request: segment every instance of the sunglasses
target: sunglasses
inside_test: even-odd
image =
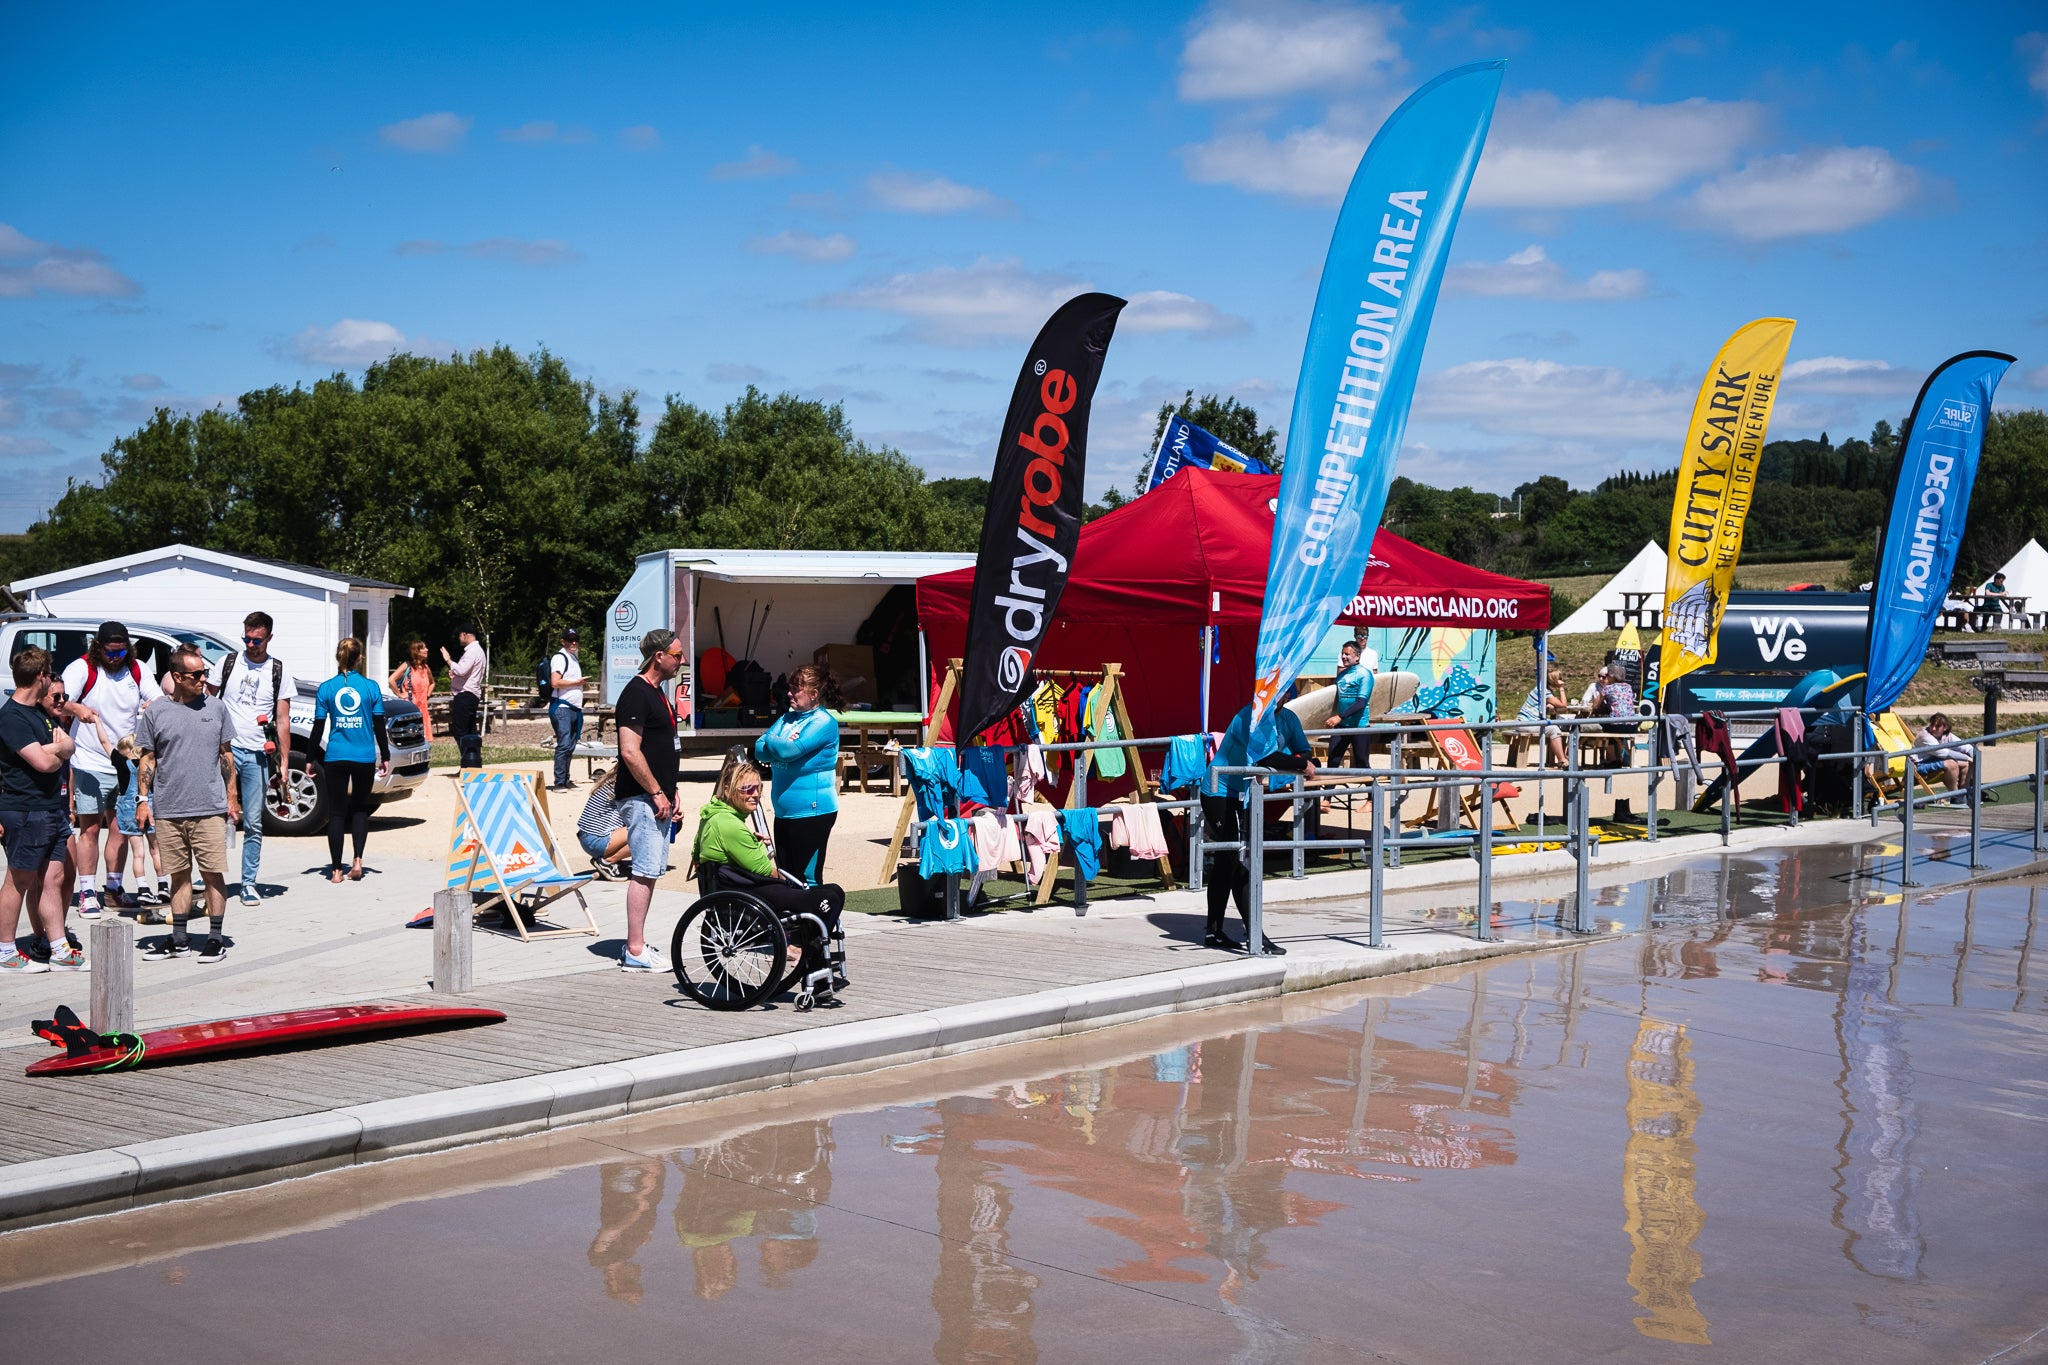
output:
[[[751,797],[760,795],[762,788],[759,783],[740,786],[736,790],[739,795]]]
[[[188,671],[184,670],[171,670],[173,676],[188,680],[203,680],[207,675],[205,669]]]
[[[103,651],[109,658],[118,658],[124,656],[128,651],[128,646],[124,645],[103,645]]]
[[[245,644],[250,645],[257,645],[265,643],[268,637],[265,635],[245,635],[243,638]]]

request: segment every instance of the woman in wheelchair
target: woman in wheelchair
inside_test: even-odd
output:
[[[760,768],[747,759],[730,759],[721,772],[716,794],[704,807],[691,853],[702,897],[677,927],[673,959],[684,988],[712,1008],[744,1008],[769,996],[783,979],[798,983],[797,1007],[803,1011],[818,998],[830,998],[846,985],[841,917],[845,892],[834,883],[806,887],[800,879],[776,869],[769,846],[750,824],[760,806],[764,781]],[[785,972],[791,944],[801,951],[793,970]]]

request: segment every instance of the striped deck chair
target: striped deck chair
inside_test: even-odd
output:
[[[581,890],[593,878],[568,872],[549,825],[540,773],[505,769],[463,769],[457,787],[457,807],[449,842],[445,884],[450,891],[472,892],[475,913],[503,910],[521,941],[586,934],[593,937],[600,933]],[[543,909],[554,901],[573,894],[583,912],[587,928],[537,929]]]
[[[1478,774],[1486,770],[1480,743],[1461,721],[1434,721],[1424,725],[1441,767],[1469,774]],[[1482,807],[1476,780],[1473,786],[1456,789],[1463,822],[1477,832],[1487,813]],[[1494,825],[1497,830],[1519,828],[1519,820],[1508,805],[1509,799],[1520,796],[1519,788],[1511,782],[1501,781],[1495,784],[1493,799],[1507,823]],[[1427,824],[1436,820],[1438,790],[1432,788],[1428,806],[1420,823]]]

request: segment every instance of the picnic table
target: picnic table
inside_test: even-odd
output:
[[[1645,630],[1655,631],[1661,627],[1661,604],[1664,592],[1656,591],[1622,591],[1623,607],[1606,611],[1608,630],[1619,631],[1624,624],[1632,623]],[[1656,608],[1648,605],[1653,601],[1660,603]]]
[[[1992,594],[1979,592],[1967,595],[1971,605],[1971,622],[1977,630],[1992,628],[1993,619],[1998,620],[2001,628],[2008,627],[2035,629],[2039,624],[2027,610],[2028,596],[2014,593]]]
[[[901,775],[889,744],[916,746],[922,743],[924,716],[915,712],[854,711],[827,710],[841,728],[840,780],[842,787],[848,778],[858,780],[860,791],[869,792],[872,768],[886,766],[889,793],[893,796],[901,795]]]

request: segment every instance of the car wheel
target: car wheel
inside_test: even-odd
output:
[[[265,792],[265,833],[287,836],[311,835],[324,830],[326,822],[325,799],[320,762],[294,750],[281,787],[272,787]]]

